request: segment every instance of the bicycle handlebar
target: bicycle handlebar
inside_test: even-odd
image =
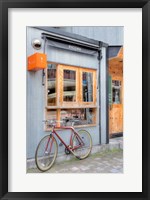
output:
[[[54,120],[44,120],[41,122],[46,122],[44,123],[48,122],[52,123],[57,122],[62,122],[64,121]]]
[[[46,123],[50,123],[47,125],[55,125],[53,124],[58,122],[59,123],[70,122],[74,123],[72,122],[77,122],[81,120],[75,119],[70,119],[66,118],[64,119],[62,120],[64,121],[60,120],[42,120],[42,122]]]

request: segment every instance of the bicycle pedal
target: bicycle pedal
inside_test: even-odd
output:
[[[63,146],[63,145],[62,141],[59,145],[59,146]]]

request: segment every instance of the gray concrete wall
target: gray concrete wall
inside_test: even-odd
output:
[[[123,26],[96,26],[98,27],[93,26],[92,28],[90,27],[81,27],[76,26],[72,27],[60,27],[61,30],[68,32],[77,34],[93,39],[100,41],[102,41],[109,44],[110,46],[123,45]]]
[[[42,122],[44,118],[45,98],[44,90],[45,88],[42,84],[42,71],[32,72],[27,71],[27,76],[27,158],[33,158],[35,154],[36,147],[40,140],[47,132],[44,132],[44,128]],[[97,68],[98,71],[99,69],[97,57],[98,56],[91,56],[83,54],[75,53],[50,47],[48,47],[46,51],[46,53],[48,57],[48,61],[52,61],[64,64],[79,66],[90,68]],[[41,33],[43,33],[43,31],[29,27],[27,29],[27,56],[31,55],[32,54],[36,51],[32,48],[31,43],[32,39],[36,38],[40,38],[41,40]],[[93,142],[94,145],[99,144],[99,111],[97,108],[97,126],[90,127],[84,128],[90,132],[92,136]],[[66,142],[69,142],[69,138],[70,132],[68,131],[60,131],[63,138]],[[99,102],[99,91],[97,88],[97,106]],[[64,147],[59,147],[60,152],[64,151]],[[38,52],[43,52],[43,42],[42,45],[42,49]]]

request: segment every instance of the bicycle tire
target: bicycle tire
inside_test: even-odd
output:
[[[79,159],[81,160],[87,158],[91,152],[92,148],[92,140],[91,136],[89,132],[85,130],[79,130],[78,133],[81,138],[83,141],[85,145],[82,147],[80,147],[73,151],[75,156]],[[72,148],[73,148],[78,145],[79,145],[79,143],[78,136],[74,135],[72,139]]]
[[[49,170],[52,166],[54,163],[56,159],[58,151],[58,145],[56,140],[55,137],[51,136],[52,135],[48,135],[44,137],[40,140],[40,141],[37,147],[35,155],[35,159],[36,165],[39,170],[44,172],[45,171]],[[45,145],[44,143],[45,141]]]

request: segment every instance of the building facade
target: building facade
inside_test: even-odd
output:
[[[118,79],[112,78],[111,84],[111,88],[114,87],[111,91],[112,99],[111,105],[109,105],[109,95],[108,86],[109,74],[113,74],[113,70],[109,70],[110,61],[113,57],[110,58],[108,63],[108,55],[109,47],[123,47],[123,27],[53,27],[27,27],[27,65],[29,65],[29,57],[38,53],[41,55],[46,55],[46,68],[39,70],[33,70],[28,68],[27,75],[27,159],[33,159],[37,145],[42,137],[46,134],[48,134],[48,128],[41,121],[45,119],[50,119],[57,120],[58,126],[60,126],[63,119],[77,119],[74,125],[77,130],[84,129],[90,132],[93,141],[93,145],[104,144],[109,142],[109,134],[111,130],[109,120],[110,122],[110,108],[112,113],[113,104],[119,105],[120,99],[119,89],[117,90]],[[58,130],[65,142],[69,143],[70,136],[70,131],[66,130]],[[64,147],[59,144],[59,153],[64,152]],[[40,44],[34,42],[38,40]],[[111,51],[115,52],[116,50]]]

